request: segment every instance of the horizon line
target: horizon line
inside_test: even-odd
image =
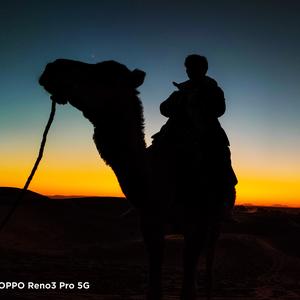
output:
[[[55,199],[60,200],[58,199],[79,198],[121,198],[126,199],[126,197],[124,196],[103,195],[62,195],[56,194],[58,195],[44,195],[51,199]],[[277,203],[271,204],[264,204],[266,205],[261,204],[257,204],[249,202],[240,202],[236,204],[235,205],[235,206],[258,207],[265,207],[284,208],[299,208],[300,210],[300,204],[297,206],[288,205],[284,204],[275,204]]]
[[[27,190],[47,197],[51,199],[57,199],[57,200],[61,199],[65,199],[70,198],[68,199],[75,198],[120,198],[124,199],[127,198],[123,195],[83,195],[85,194],[79,195],[53,194],[49,194],[47,193],[43,194],[29,189]],[[300,203],[295,205],[282,204],[278,203],[266,204],[256,204],[254,200],[254,202],[249,202],[248,199],[244,201],[236,201],[239,202],[234,205],[237,206],[246,206],[261,207],[265,207],[286,208],[300,208]],[[12,188],[22,190],[22,188],[18,187],[4,186],[0,186],[0,188]]]

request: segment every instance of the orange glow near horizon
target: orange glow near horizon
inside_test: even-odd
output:
[[[240,176],[239,180],[239,184],[237,186],[237,204],[250,204],[262,206],[275,206],[279,205],[293,207],[300,207],[300,202],[299,181],[287,181],[283,179],[257,178],[245,177]]]
[[[87,164],[85,168],[72,168],[48,166],[44,165],[39,168],[30,186],[31,190],[48,196],[56,195],[73,196],[77,195],[84,196],[105,196],[124,197],[117,180],[111,169],[103,164],[99,166],[99,162],[92,166]],[[269,206],[280,205],[294,207],[300,207],[300,201],[299,182],[290,180],[251,177],[243,176],[239,176],[239,182],[237,186],[237,199],[236,204],[249,204],[265,206]],[[26,179],[29,173],[30,168],[25,172],[26,168],[20,169],[13,168],[4,170],[6,179],[1,181],[1,186],[8,186],[23,187]]]
[[[86,140],[80,142],[80,145],[65,144],[63,150],[55,144],[49,143],[43,159],[29,188],[31,190],[45,195],[84,196],[111,196],[122,197],[123,195],[116,178],[111,169],[101,160],[91,139],[86,138],[89,141],[86,146]],[[299,175],[284,169],[276,170],[274,166],[270,167],[265,163],[257,161],[255,166],[252,161],[247,165],[236,155],[234,166],[239,180],[237,187],[237,204],[248,204],[268,206],[280,205],[294,207],[300,207],[300,194]],[[20,157],[20,152],[16,150],[14,152],[10,150],[4,152],[1,163],[0,186],[23,187],[32,167],[35,157],[31,147],[23,149],[22,157]],[[9,150],[14,147],[8,147]]]
[[[119,197],[123,195],[116,178],[112,171],[100,158],[92,142],[80,148],[71,144],[63,149],[49,143],[47,151],[45,151],[44,156],[29,187],[30,190],[46,195],[71,195],[94,196],[114,196]],[[7,152],[4,158],[1,162],[0,186],[23,187],[35,161],[35,153],[30,149],[23,149],[22,159],[17,150],[15,152],[11,151]],[[82,153],[89,153],[84,155]]]
[[[51,196],[55,195],[72,196],[106,196],[121,197],[123,196],[116,178],[112,171],[107,167],[103,167],[96,170],[74,170],[66,169],[48,170],[45,168],[39,168],[29,187],[29,189],[41,194]],[[23,171],[16,170],[12,170],[12,172],[6,172],[6,180],[2,180],[1,186],[23,187],[29,174]],[[16,174],[20,176],[15,177]]]

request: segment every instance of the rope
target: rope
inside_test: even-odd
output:
[[[48,132],[54,119],[56,107],[56,102],[52,100],[52,103],[50,115],[44,131],[37,159],[36,160],[31,172],[24,186],[19,195],[14,202],[12,207],[11,209],[2,222],[0,226],[0,233],[4,228],[5,226],[8,222],[18,206],[20,202],[23,198],[33,178],[41,160],[43,156],[44,148],[46,143],[47,137]]]

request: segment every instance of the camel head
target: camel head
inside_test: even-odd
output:
[[[137,69],[131,71],[124,65],[114,61],[106,61],[94,64],[90,64],[66,59],[58,59],[47,65],[38,82],[51,94],[51,99],[60,104],[64,104],[69,103],[76,108],[80,110],[87,119],[93,124],[95,129],[94,138],[97,147],[102,157],[107,163],[111,163],[119,153],[124,153],[126,148],[128,153],[133,152],[132,148],[136,147],[143,152],[146,146],[144,139],[144,126],[143,109],[142,104],[139,98],[137,88],[144,82],[145,72]],[[115,148],[119,148],[117,152]]]
[[[81,102],[86,100],[87,96],[91,99],[91,95],[98,98],[109,97],[113,97],[113,94],[121,90],[134,91],[138,87],[144,82],[145,72],[137,69],[131,71],[126,66],[114,61],[106,61],[94,64],[90,64],[72,60],[64,59],[58,59],[51,63],[48,63],[39,80],[40,85],[44,87],[46,91],[51,94],[51,99],[60,104],[65,104],[69,102],[81,110]]]

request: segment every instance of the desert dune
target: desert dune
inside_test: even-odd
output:
[[[52,199],[29,191],[11,219],[0,235],[1,270],[0,277],[0,294],[5,299],[101,299],[105,300],[128,299],[143,299],[146,284],[147,264],[142,240],[138,228],[138,217],[134,210],[124,215],[131,207],[124,198],[86,198]],[[218,244],[214,269],[214,299],[239,299],[243,300],[258,299],[300,299],[300,209],[256,207],[246,207],[236,206],[234,220],[224,224],[223,232]],[[179,299],[182,270],[182,236],[169,230],[166,236],[166,259],[164,269],[164,287],[165,299]],[[20,190],[12,188],[0,188],[0,217],[3,218]],[[203,257],[199,265],[198,283],[199,299],[204,299],[203,282]],[[25,289],[1,289],[1,282],[25,282]],[[56,288],[43,289],[42,284],[55,282]],[[27,289],[28,282],[39,284],[38,289]],[[74,288],[58,287],[64,283],[75,284]],[[88,288],[79,288],[77,284],[88,282]]]

